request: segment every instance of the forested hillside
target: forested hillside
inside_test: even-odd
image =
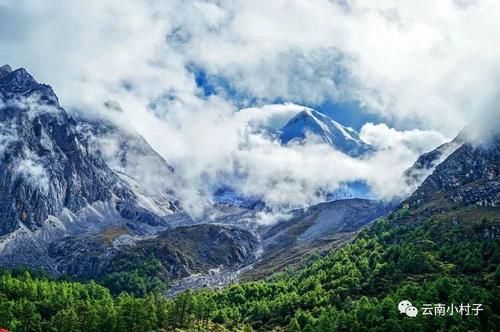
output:
[[[152,294],[138,299],[125,293],[113,298],[107,289],[94,283],[83,284],[50,280],[31,276],[27,272],[15,276],[6,272],[0,277],[1,326],[21,331],[143,331],[199,328],[203,330],[221,330],[223,326],[229,330],[342,331],[421,331],[425,330],[460,331],[471,330],[494,331],[500,329],[500,247],[498,240],[500,218],[496,208],[473,207],[463,208],[454,207],[448,211],[423,219],[418,211],[402,209],[385,219],[377,221],[372,228],[363,232],[355,242],[315,262],[300,272],[279,274],[268,280],[238,284],[223,290],[184,294],[173,300],[167,300],[160,294]],[[396,306],[403,299],[410,300],[417,308],[427,303],[481,303],[483,310],[474,315],[419,316],[414,318],[400,314]]]
[[[277,276],[271,280],[237,285],[214,295],[219,309],[213,321],[231,326],[249,322],[254,328],[268,330],[281,327],[288,331],[359,331],[363,330],[388,331],[453,330],[457,331],[474,330],[494,331],[500,327],[500,267],[500,246],[498,242],[499,219],[498,210],[485,208],[459,209],[420,221],[405,208],[392,216],[392,220],[380,220],[370,230],[366,231],[353,243],[314,263],[300,273]],[[419,316],[415,318],[406,317],[397,311],[398,303],[403,300],[410,300],[417,307],[430,303],[481,303],[484,310],[479,312],[479,316],[451,316],[441,317]]]
[[[0,327],[7,328],[12,331],[149,331],[170,330],[178,326],[191,326],[195,323],[205,326],[211,326],[208,322],[210,303],[202,294],[193,299],[189,294],[182,295],[173,301],[167,301],[161,293],[155,294],[151,293],[141,298],[131,296],[125,292],[114,298],[108,289],[93,282],[84,284],[80,283],[52,280],[40,275],[31,276],[28,272],[13,273],[4,271],[0,276]]]

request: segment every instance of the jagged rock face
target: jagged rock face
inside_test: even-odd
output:
[[[435,171],[427,178],[417,190],[406,202],[412,207],[419,206],[431,200],[437,195],[445,195],[445,197],[456,203],[465,204],[476,204],[486,206],[497,206],[500,202],[500,135],[495,135],[486,141],[482,142],[465,143],[453,153],[444,161],[436,167]]]
[[[409,187],[415,189],[432,173],[435,168],[439,164],[464,143],[464,137],[460,135],[452,141],[441,145],[439,147],[432,151],[422,154],[412,166],[412,167],[406,170],[403,175],[406,183]]]
[[[0,77],[11,72],[12,72],[12,67],[11,69],[10,65],[7,64],[0,67]]]
[[[37,83],[23,68],[10,72],[4,68],[0,77],[0,94],[2,105],[0,112],[1,143],[0,150],[1,155],[0,174],[0,235],[14,231],[21,223],[32,230],[40,226],[49,215],[58,215],[65,207],[74,212],[95,201],[108,201],[115,197],[124,200],[135,200],[134,194],[118,178],[99,155],[92,153],[88,145],[79,138],[75,129],[76,123],[59,105],[57,98],[49,86]]]

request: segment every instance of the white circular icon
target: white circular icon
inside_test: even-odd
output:
[[[401,313],[405,313],[407,308],[412,306],[411,302],[410,302],[407,300],[403,300],[398,304],[398,308],[400,312]]]
[[[407,316],[412,317],[416,317],[418,313],[418,309],[415,307],[411,306],[407,308],[405,312]]]
[[[416,317],[418,313],[418,309],[411,304],[412,303],[407,300],[403,300],[398,304],[398,308],[401,314],[403,314],[403,313],[410,317]]]

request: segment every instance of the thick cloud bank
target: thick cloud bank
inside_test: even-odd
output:
[[[410,167],[420,154],[445,142],[446,138],[436,131],[420,130],[398,131],[383,124],[366,124],[361,131],[361,138],[375,147],[376,151],[364,157],[354,158],[340,152],[312,137],[303,144],[280,145],[273,134],[278,127],[305,108],[295,104],[277,104],[245,109],[237,112],[211,111],[195,112],[188,115],[182,112],[177,115],[166,115],[163,122],[158,123],[158,131],[169,135],[161,149],[164,154],[174,160],[177,170],[177,174],[181,176],[188,189],[196,188],[196,191],[184,191],[185,195],[194,194],[198,191],[209,192],[217,185],[224,184],[232,186],[241,194],[258,197],[275,206],[303,206],[324,200],[327,194],[350,182],[361,181],[369,185],[377,197],[386,199],[407,194],[409,189],[403,183],[401,178],[403,171]],[[185,201],[192,201],[198,195],[183,197]]]
[[[325,191],[333,190],[347,181],[365,181],[378,197],[390,197],[407,191],[397,176],[422,153],[455,136],[465,126],[497,110],[500,57],[500,3],[494,0],[460,1],[327,1],[259,1],[72,1],[42,2],[35,0],[16,1],[0,0],[0,60],[15,67],[25,67],[37,78],[54,86],[64,107],[96,112],[104,111],[103,102],[114,99],[120,103],[129,121],[176,169],[187,189],[183,194],[188,201],[221,180],[230,179],[243,193],[261,196],[275,204],[303,205],[320,200]],[[354,159],[314,142],[286,147],[279,146],[268,132],[279,127],[305,104],[312,105],[339,101],[354,101],[366,112],[377,114],[386,124],[366,124],[361,131],[362,138],[377,147],[377,152],[366,158]],[[498,127],[497,117],[488,126]],[[238,111],[241,105],[253,108]],[[200,83],[200,71],[205,79]]]

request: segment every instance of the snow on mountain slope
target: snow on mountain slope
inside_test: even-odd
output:
[[[9,66],[2,66],[0,73],[0,265],[11,266],[24,265],[50,269],[51,263],[47,258],[47,244],[68,236],[97,232],[111,225],[125,225],[139,235],[169,228],[162,218],[179,210],[178,203],[167,184],[173,176],[173,170],[147,143],[140,135],[99,119],[90,122],[68,114],[59,104],[58,99],[51,87],[37,82],[25,69],[12,70]],[[116,138],[116,149],[110,149],[116,154],[110,154],[109,145],[96,143],[111,135]],[[144,173],[156,177],[157,193],[149,183],[154,181]]]
[[[306,108],[288,121],[280,130],[279,135],[279,139],[282,144],[287,144],[296,142],[301,143],[305,141],[309,136],[314,136],[318,138],[323,142],[342,152],[352,156],[360,156],[373,150],[373,147],[362,140],[354,129],[342,125],[325,115],[312,109]]]
[[[106,163],[122,181],[126,183],[137,197],[137,202],[140,206],[161,216],[180,211],[180,205],[172,190],[175,180],[174,170],[147,142],[141,135],[131,128],[120,107],[117,103],[106,102],[105,105],[110,114],[109,119],[103,116],[87,117],[81,114],[73,115],[77,120],[77,132],[82,141],[88,145],[90,150],[102,156]]]

